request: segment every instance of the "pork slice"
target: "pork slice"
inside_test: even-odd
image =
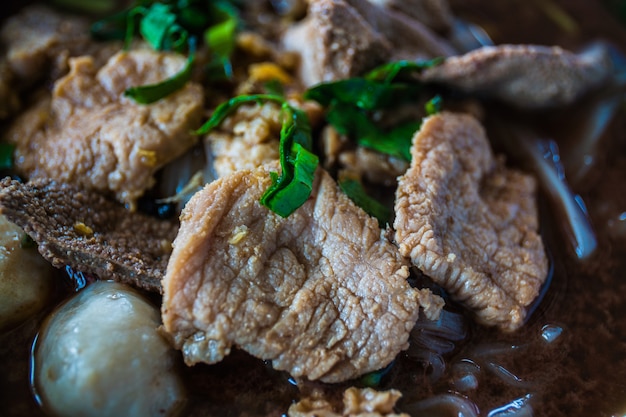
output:
[[[482,126],[471,116],[444,112],[426,119],[422,127],[413,138],[411,166],[400,179],[396,195],[395,237],[402,254],[410,258],[413,264],[449,292],[452,297],[473,312],[480,323],[511,331],[522,325],[527,313],[527,306],[537,297],[540,288],[547,276],[548,262],[538,230],[538,215],[536,207],[536,185],[533,177],[505,167],[503,160],[494,157]]]
[[[301,58],[299,73],[300,79],[306,87],[319,83],[357,76],[363,72],[387,61],[391,55],[391,44],[379,33],[351,6],[345,0],[317,0],[310,3],[307,17],[300,22],[290,27],[283,36],[283,44],[286,50],[299,53]]]
[[[449,56],[456,52],[450,44],[420,22],[392,8],[367,0],[316,0],[310,2],[307,18],[289,28],[283,35],[283,44],[285,49],[299,53],[301,57],[300,70],[300,78],[306,86],[360,75],[378,65],[388,61],[406,59],[411,60],[428,59],[438,56]]]
[[[241,170],[212,182],[190,200],[181,216],[181,224],[163,283],[164,293],[162,312],[164,328],[177,348],[181,349],[187,364],[218,362],[236,346],[259,358],[272,361],[274,368],[287,371],[294,376],[329,382],[340,382],[383,367],[408,345],[408,335],[417,319],[421,303],[433,312],[442,306],[438,298],[426,290],[420,291],[410,288],[406,279],[409,274],[407,263],[381,231],[376,221],[351,202],[326,172],[318,168],[311,198],[287,218],[282,218],[259,203],[259,199],[271,182],[270,171],[262,167],[253,171]]]
[[[185,58],[178,54],[158,52],[147,49],[139,49],[128,52],[121,52],[112,57],[104,67],[97,69],[91,56],[70,59],[71,72],[56,82],[51,96],[45,96],[29,110],[15,120],[6,135],[7,140],[16,144],[16,171],[28,178],[49,178],[114,195],[121,202],[133,208],[137,199],[155,183],[154,175],[156,171],[194,145],[198,139],[190,132],[199,125],[202,116],[203,94],[200,84],[189,82],[181,89],[150,105],[138,104],[123,94],[128,87],[157,83],[176,74],[185,63]]]
[[[36,242],[43,257],[57,267],[71,266],[74,270],[91,273],[103,279],[111,279],[153,292],[161,292],[161,282],[171,250],[171,243],[175,237],[178,226],[175,222],[158,220],[139,213],[131,213],[122,206],[94,192],[71,185],[44,179],[23,183],[5,177],[0,183],[0,212],[23,229]]]
[[[502,101],[523,109],[535,109],[555,107],[570,104],[587,92],[607,81],[613,72],[611,60],[606,49],[602,47],[591,48],[579,54],[575,54],[558,47],[553,47],[530,45],[502,45],[482,47],[464,55],[449,57],[440,65],[427,69],[420,74],[422,82],[442,84],[464,92]]]

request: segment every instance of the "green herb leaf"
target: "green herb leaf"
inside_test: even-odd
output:
[[[388,131],[385,131],[380,128],[363,112],[356,107],[341,103],[336,103],[328,109],[326,117],[328,121],[339,133],[353,136],[358,144],[381,153],[389,155],[409,161],[411,157],[410,153],[411,141],[414,132],[419,129],[422,121],[414,121],[403,123]]]
[[[369,72],[363,77],[358,77],[327,83],[318,84],[305,92],[304,98],[316,101],[327,108],[327,121],[341,133],[351,136],[362,146],[409,161],[412,135],[421,126],[421,121],[411,121],[400,124],[390,129],[382,129],[373,121],[372,112],[378,110],[391,109],[401,104],[414,101],[422,89],[422,84],[412,75],[442,62],[441,57],[432,60],[423,62],[401,61],[385,64]],[[427,111],[438,111],[439,98],[430,102]]]
[[[418,72],[418,73],[425,69],[433,67],[443,62],[444,58],[440,57],[437,57],[430,60],[417,62],[404,60],[391,62],[380,66],[367,73],[364,77],[365,79],[373,81],[381,81],[385,83],[390,83],[398,77],[405,76]]]
[[[349,178],[339,179],[339,186],[343,191],[355,204],[363,209],[367,213],[378,220],[380,226],[383,227],[390,221],[391,216],[391,212],[388,207],[385,206],[368,195],[365,190],[361,182],[355,179]]]
[[[227,2],[222,2],[218,1],[213,3],[211,8],[215,23],[204,31],[204,38],[205,42],[209,47],[212,54],[212,58],[207,67],[207,73],[211,81],[230,80],[233,76],[232,65],[230,61],[230,57],[235,49],[236,41],[236,35],[239,24],[239,17],[236,9]]]
[[[13,156],[15,149],[15,145],[4,143],[0,143],[0,169],[12,169],[14,161]]]
[[[147,12],[140,23],[139,30],[144,39],[156,50],[163,50],[165,39],[168,35],[173,25],[176,23],[177,17],[173,11],[171,5],[159,3],[154,3],[148,8]]]
[[[141,104],[149,104],[157,101],[182,88],[188,82],[192,75],[193,63],[195,59],[195,48],[193,38],[190,39],[190,52],[186,63],[182,70],[174,76],[159,83],[155,84],[132,87],[125,91],[123,95],[130,97]]]
[[[259,95],[240,96],[233,98],[217,107],[209,120],[194,133],[199,134],[206,134],[221,124],[226,117],[239,106],[245,103],[269,101],[281,104],[283,115],[283,124],[281,128],[279,150],[282,174],[272,174],[272,184],[259,199],[262,204],[283,217],[287,217],[308,199],[312,190],[315,171],[319,162],[317,156],[311,152],[312,146],[311,128],[306,114],[302,111],[289,105],[284,97],[268,94],[257,94]]]
[[[441,96],[437,95],[436,95],[425,104],[425,109],[428,116],[433,115],[438,113],[441,111],[443,103]]]

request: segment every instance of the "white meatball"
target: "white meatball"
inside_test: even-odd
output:
[[[184,390],[179,373],[175,352],[157,330],[160,323],[160,311],[135,291],[122,284],[110,282],[97,282],[88,286],[54,313],[41,331],[35,348],[34,367],[35,386],[43,407],[53,415],[61,417],[90,416],[170,416],[179,412],[184,400]]]
[[[53,270],[52,266],[42,258],[35,247],[23,248],[22,244],[25,234],[23,230],[9,221],[4,215],[0,215],[0,330],[6,329],[19,323],[41,310],[46,304],[54,290],[54,283],[52,274]]]

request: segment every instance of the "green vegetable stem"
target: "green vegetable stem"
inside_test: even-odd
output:
[[[283,122],[280,134],[279,151],[282,174],[272,173],[272,184],[261,197],[260,202],[271,210],[283,217],[287,217],[303,204],[310,197],[315,172],[319,161],[317,156],[312,151],[312,143],[311,128],[307,116],[303,111],[292,106],[282,96],[269,94],[259,94],[235,97],[217,107],[212,116],[196,133],[205,134],[217,127],[227,116],[239,106],[246,103],[268,101],[280,104],[283,112]]]

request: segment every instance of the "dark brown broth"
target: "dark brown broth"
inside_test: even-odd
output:
[[[482,415],[488,415],[489,411],[530,393],[534,395],[532,404],[535,416],[620,416],[626,415],[626,236],[614,233],[620,214],[626,212],[626,116],[622,109],[603,137],[602,161],[575,190],[583,196],[599,237],[599,247],[593,258],[584,262],[577,261],[563,236],[558,219],[545,203],[542,208],[546,242],[554,260],[554,276],[548,292],[527,325],[518,332],[507,334],[477,326],[471,327],[471,340],[447,360],[449,364],[468,358],[475,358],[475,347],[502,343],[525,347],[506,355],[495,355],[491,358],[528,384],[525,388],[515,388],[487,372],[481,372],[478,389],[466,394],[478,405]],[[558,26],[540,6],[541,1],[516,0],[498,1],[470,0],[452,0],[453,11],[462,18],[482,25],[497,43],[527,43],[558,44],[575,50],[594,38],[609,40],[626,50],[626,30],[596,1],[581,0],[555,1],[579,26],[572,33]],[[267,364],[236,351],[222,363],[214,366],[198,366],[187,370],[192,401],[190,415],[197,416],[220,415],[281,415],[298,396],[298,389],[290,383],[288,375],[273,371]],[[28,368],[30,345],[37,328],[38,319],[0,336],[0,414],[8,416],[35,416],[41,414],[29,390]],[[454,391],[449,367],[442,379],[433,384],[424,383],[424,369],[401,355],[389,375],[383,379],[382,388],[399,388],[404,392],[403,404],[436,394]],[[548,323],[564,328],[563,335],[551,344],[546,344],[540,337],[542,327]],[[563,149],[573,145],[554,128],[550,131]],[[342,386],[324,388],[338,393]]]

